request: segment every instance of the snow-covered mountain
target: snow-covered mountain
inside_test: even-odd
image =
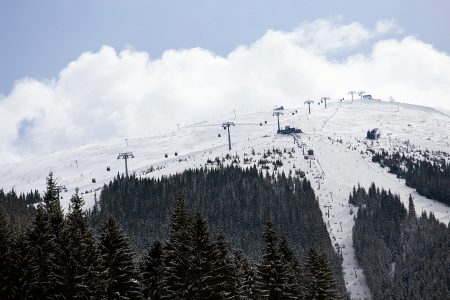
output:
[[[62,192],[62,205],[67,208],[69,198],[78,186],[86,201],[86,208],[92,207],[95,194],[118,173],[124,173],[124,161],[116,159],[119,153],[132,151],[135,157],[128,160],[129,172],[141,176],[158,176],[177,173],[185,169],[208,166],[213,167],[215,158],[244,166],[257,165],[272,172],[275,164],[279,160],[276,172],[295,173],[303,170],[315,189],[333,244],[345,247],[343,251],[345,279],[347,287],[353,298],[371,297],[364,276],[355,259],[352,244],[353,208],[348,203],[348,197],[353,187],[358,184],[367,187],[373,182],[378,186],[399,194],[406,205],[409,195],[413,196],[417,213],[424,210],[433,212],[437,219],[445,223],[450,222],[450,208],[440,203],[420,196],[413,189],[406,186],[404,182],[372,162],[368,149],[407,150],[418,155],[420,150],[428,149],[433,155],[450,159],[446,153],[450,153],[450,116],[433,109],[405,104],[355,100],[356,101],[330,102],[327,109],[321,104],[312,106],[310,115],[306,105],[296,108],[286,108],[280,119],[281,125],[299,128],[304,132],[297,136],[276,134],[277,122],[271,111],[242,115],[229,120],[237,124],[231,127],[232,151],[228,150],[227,132],[223,129],[220,121],[208,121],[187,126],[158,135],[131,139],[117,139],[69,148],[14,164],[0,166],[0,187],[7,191],[13,188],[18,192],[26,192],[36,188],[44,192],[46,175],[53,170],[58,183],[67,187],[67,191]],[[366,140],[367,129],[380,128],[381,138],[374,142]],[[314,150],[313,160],[306,156],[308,150]]]

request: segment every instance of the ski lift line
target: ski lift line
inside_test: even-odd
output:
[[[201,125],[190,126],[193,127],[197,128],[200,127],[214,127],[221,126],[224,124],[222,123],[217,123],[213,124]],[[260,126],[260,123],[240,123],[234,122],[235,125],[244,126]]]

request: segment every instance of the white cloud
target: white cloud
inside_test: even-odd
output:
[[[374,32],[378,35],[381,35],[389,33],[394,33],[399,34],[403,32],[403,31],[397,23],[395,19],[382,19],[376,23]]]
[[[358,23],[343,24],[324,20],[317,20],[310,23],[304,23],[291,32],[269,31],[252,45],[238,47],[224,58],[202,48],[166,51],[159,59],[150,59],[147,53],[129,49],[117,53],[113,48],[105,46],[95,53],[84,53],[60,72],[57,78],[47,81],[39,81],[28,78],[18,81],[10,94],[0,97],[0,118],[3,122],[0,128],[0,164],[71,145],[90,142],[103,138],[147,135],[168,127],[173,128],[179,123],[191,122],[231,113],[233,109],[244,110],[254,110],[273,107],[276,103],[288,106],[300,106],[306,98],[317,98],[326,95],[336,99],[345,96],[349,89],[362,89],[371,93],[376,97],[387,99],[391,96],[400,101],[450,109],[450,56],[411,36],[400,39],[379,40],[383,34],[399,32],[399,28],[393,20],[381,20],[371,30]],[[334,61],[327,55],[356,48],[362,44],[372,41],[373,45],[371,52],[352,54],[342,61]]]

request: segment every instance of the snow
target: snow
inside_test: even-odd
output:
[[[315,104],[311,106],[311,114],[308,114],[308,106],[299,101],[301,108],[286,109],[280,119],[281,125],[302,128],[303,132],[296,141],[292,136],[275,135],[277,122],[271,111],[243,115],[220,121],[207,121],[183,127],[178,130],[141,138],[115,139],[69,148],[14,164],[0,166],[0,187],[7,191],[13,188],[18,192],[26,192],[36,188],[42,192],[45,190],[45,178],[52,169],[59,184],[67,185],[68,191],[61,194],[63,207],[67,208],[69,199],[76,187],[80,188],[88,208],[93,206],[95,193],[99,194],[101,187],[109,182],[118,172],[124,173],[124,161],[117,159],[118,153],[132,151],[135,157],[128,160],[129,173],[135,172],[139,176],[159,176],[181,172],[188,168],[205,167],[208,159],[223,158],[228,153],[239,158],[239,164],[245,167],[257,163],[267,150],[275,148],[282,150],[282,154],[272,154],[268,161],[283,160],[283,166],[277,170],[287,173],[302,170],[313,184],[333,244],[346,247],[342,250],[345,283],[352,299],[371,298],[362,270],[357,264],[352,245],[352,229],[354,222],[351,210],[355,213],[357,209],[348,204],[348,196],[356,184],[368,188],[373,181],[378,186],[399,194],[407,207],[408,196],[412,194],[418,215],[424,210],[434,213],[437,219],[446,224],[450,221],[450,208],[442,204],[419,195],[404,182],[372,162],[366,148],[391,150],[398,149],[417,149],[450,152],[450,117],[433,109],[405,104],[356,100],[339,102],[328,102],[328,108]],[[227,133],[221,126],[222,121],[232,121],[237,125],[231,127],[232,151],[228,152]],[[381,139],[372,143],[365,140],[367,129],[381,128]],[[311,162],[304,158],[302,146],[314,150],[314,158]],[[444,153],[434,153],[448,159]],[[226,164],[231,164],[232,160],[226,160]],[[92,183],[92,178],[96,178],[96,183]],[[107,171],[108,165],[112,171]]]

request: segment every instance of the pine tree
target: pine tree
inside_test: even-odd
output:
[[[214,270],[213,274],[214,278],[214,294],[216,297],[216,299],[237,299],[238,293],[238,283],[236,266],[234,265],[234,261],[230,258],[228,248],[228,244],[225,238],[223,231],[219,230],[216,237],[216,241],[214,242],[213,257],[214,260],[213,265]]]
[[[186,208],[186,204],[183,198],[179,194],[177,197],[175,208],[172,213],[168,239],[165,246],[164,253],[164,263],[163,278],[162,299],[178,300],[179,299],[186,299],[190,284],[190,273],[189,269],[190,265],[191,241],[191,217]]]
[[[261,291],[259,288],[260,283],[259,282],[258,272],[256,266],[251,262],[249,258],[244,255],[241,250],[236,250],[234,254],[234,263],[236,267],[237,273],[237,278],[238,282],[237,289],[238,299],[247,300],[258,300],[262,299]]]
[[[26,293],[29,289],[29,285],[32,281],[30,275],[30,265],[29,260],[30,258],[28,249],[27,238],[28,234],[23,230],[19,230],[16,234],[13,245],[12,244],[11,263],[10,268],[11,272],[11,276],[12,288],[11,292],[10,297],[5,299],[26,299]]]
[[[278,250],[281,256],[283,267],[286,271],[286,285],[285,294],[291,299],[297,299],[305,293],[302,290],[300,280],[304,277],[301,271],[300,264],[293,250],[289,246],[287,240],[284,236],[281,236],[279,244]]]
[[[53,173],[50,172],[47,178],[47,189],[43,199],[46,216],[49,224],[49,228],[52,241],[53,250],[52,251],[53,260],[51,276],[51,283],[53,286],[54,298],[61,298],[65,292],[65,286],[66,268],[65,264],[64,241],[63,233],[64,225],[64,217],[60,202],[55,180],[53,178]]]
[[[156,240],[147,251],[143,257],[140,264],[140,271],[142,276],[143,294],[145,299],[157,300],[161,299],[161,291],[163,264],[163,247],[162,243],[158,240]]]
[[[9,299],[12,295],[13,285],[12,287],[13,273],[12,266],[13,262],[12,258],[13,252],[13,231],[10,227],[6,220],[5,214],[0,211],[0,299]]]
[[[135,269],[132,252],[126,237],[119,225],[112,217],[109,217],[102,225],[100,236],[100,246],[99,246],[102,262],[102,269],[105,282],[106,298],[111,299],[139,299],[141,295],[138,282],[138,277]]]
[[[44,201],[46,213],[48,214],[48,216],[51,228],[57,239],[61,239],[62,232],[63,228],[64,218],[63,212],[60,204],[58,191],[56,187],[56,183],[53,177],[52,171],[47,178],[47,189],[43,199]]]
[[[264,233],[265,247],[262,261],[259,268],[259,272],[261,279],[263,296],[267,297],[274,300],[289,299],[291,295],[288,295],[287,280],[287,276],[278,247],[278,237],[273,228],[272,222],[268,219]]]
[[[101,263],[99,254],[94,236],[88,225],[85,214],[82,210],[84,203],[83,199],[78,195],[78,188],[70,201],[71,202],[64,229],[64,245],[66,269],[65,287],[66,285],[65,297],[68,299],[80,299],[99,298],[102,294],[103,289],[101,279]]]
[[[414,219],[416,215],[415,208],[412,196],[411,197],[411,193],[409,196],[408,205],[408,214],[410,217],[414,217]]]
[[[190,259],[190,286],[186,297],[190,299],[214,299],[214,291],[213,286],[214,274],[213,247],[211,243],[206,221],[199,212],[194,217],[191,229],[191,250],[189,255]]]
[[[307,287],[307,299],[326,300],[339,299],[338,295],[336,291],[336,287],[334,278],[333,273],[324,253],[320,248],[316,248],[312,247],[309,251],[307,260],[306,262],[309,281]]]
[[[61,279],[59,275],[60,267],[56,252],[60,249],[56,245],[54,235],[51,229],[49,218],[44,208],[39,204],[32,226],[28,233],[26,243],[27,251],[27,255],[26,259],[28,264],[27,273],[25,276],[27,278],[26,287],[27,289],[25,293],[27,299],[55,299],[62,298]]]

